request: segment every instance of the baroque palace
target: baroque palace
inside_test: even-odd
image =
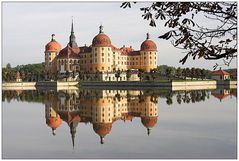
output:
[[[71,33],[69,37],[69,42],[66,47],[62,49],[60,44],[54,38],[54,34],[52,34],[52,38],[50,42],[45,46],[45,70],[49,79],[55,79],[56,75],[76,72],[80,72],[86,74],[93,74],[98,72],[102,75],[103,80],[113,81],[116,80],[113,73],[117,71],[126,72],[128,69],[133,70],[143,69],[146,72],[150,72],[150,70],[157,67],[157,47],[155,43],[150,38],[148,33],[145,41],[141,45],[140,50],[134,50],[131,46],[129,47],[124,46],[120,48],[115,47],[111,42],[111,39],[103,32],[103,28],[102,24],[99,28],[99,34],[94,37],[90,46],[78,46],[74,32],[73,21],[72,22],[71,29]],[[107,73],[107,77],[103,76],[103,75]],[[120,80],[124,80],[125,78],[120,78]],[[112,76],[108,75],[111,73]]]
[[[87,123],[92,124],[93,129],[95,133],[99,135],[101,144],[104,144],[104,139],[111,131],[114,123],[119,120],[127,121],[131,121],[135,118],[140,118],[142,124],[146,129],[147,134],[149,135],[153,127],[157,124],[158,116],[158,97],[142,91],[138,91],[130,90],[132,91],[122,90],[83,90],[79,92],[72,90],[66,91],[60,91],[57,93],[52,92],[46,95],[45,113],[46,123],[52,130],[52,134],[56,136],[56,129],[61,126],[62,120],[67,123],[70,129],[72,140],[73,148],[76,134],[76,130],[79,123]]]

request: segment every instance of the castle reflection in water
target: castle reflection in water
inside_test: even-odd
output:
[[[105,143],[104,142],[104,137],[111,132],[113,123],[118,120],[127,120],[132,121],[136,117],[140,117],[142,124],[147,130],[147,134],[149,135],[152,128],[156,125],[158,117],[158,109],[157,104],[159,98],[148,95],[144,95],[142,91],[111,90],[110,90],[83,90],[79,92],[73,91],[61,91],[57,93],[49,93],[47,99],[45,106],[45,116],[47,125],[52,128],[53,135],[57,134],[56,133],[56,129],[62,124],[62,120],[66,122],[69,126],[72,139],[73,147],[74,145],[74,140],[76,133],[76,129],[79,123],[91,123],[95,132],[99,135],[101,144]]]
[[[97,89],[63,90],[59,91],[51,90],[40,90],[24,91],[20,90],[16,91],[3,91],[2,97],[3,101],[7,100],[9,103],[12,99],[16,99],[20,101],[35,102],[40,102],[45,104],[45,115],[46,123],[52,130],[52,134],[56,136],[57,130],[61,125],[63,121],[68,124],[71,135],[73,147],[77,131],[77,127],[79,123],[88,123],[92,124],[93,129],[99,136],[101,145],[107,137],[107,135],[111,133],[113,124],[118,120],[131,121],[137,117],[141,119],[141,123],[145,128],[146,133],[150,135],[152,129],[157,124],[158,116],[158,98],[166,98],[166,103],[170,106],[176,100],[177,104],[188,103],[193,103],[203,101],[211,95],[221,101],[229,95],[237,97],[237,89],[227,89],[221,88],[210,91],[211,90],[180,91],[160,90],[161,91],[153,90],[103,90]],[[176,99],[172,99],[174,95]]]

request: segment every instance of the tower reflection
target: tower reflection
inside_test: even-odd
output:
[[[46,122],[48,126],[52,128],[53,135],[57,134],[56,133],[56,129],[61,126],[62,120],[67,123],[70,129],[72,140],[72,144],[74,149],[74,141],[76,134],[76,129],[79,123],[88,123],[92,124],[94,132],[99,135],[101,145],[104,144],[105,138],[112,130],[113,123],[119,120],[128,121],[126,120],[132,121],[136,117],[140,117],[143,125],[147,130],[147,134],[150,135],[151,129],[156,125],[158,116],[158,98],[147,94],[142,91],[116,90],[88,90],[74,91],[67,90],[69,91],[65,91],[53,92],[47,93],[47,97],[45,105],[45,112]]]

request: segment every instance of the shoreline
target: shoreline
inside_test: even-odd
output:
[[[79,82],[75,81],[71,82],[60,82],[56,81],[52,82],[4,82],[2,85],[2,90],[26,90],[47,89],[52,89],[63,90],[72,89],[83,88],[90,89],[88,88],[107,89],[153,89],[151,88],[158,89],[164,89],[176,91],[179,90],[192,90],[211,89],[215,89],[219,87],[230,88],[237,88],[237,81],[220,81],[220,82],[213,80],[208,80],[192,81],[188,80],[190,81],[174,81],[170,82],[162,81],[145,81],[141,82],[137,81],[128,81],[112,82],[114,81],[108,82],[93,81],[87,82]]]

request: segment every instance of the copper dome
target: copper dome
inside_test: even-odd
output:
[[[48,52],[46,51],[53,52],[59,52],[61,50],[61,46],[53,37],[56,35],[52,34],[52,39],[45,47],[45,51]]]
[[[157,51],[157,47],[155,43],[153,42],[155,41],[150,40],[149,35],[149,33],[147,33],[147,37],[145,41],[141,44],[141,51]]]
[[[101,33],[96,36],[94,38],[92,42],[92,46],[100,47],[99,46],[101,47],[108,46],[112,45],[111,44],[111,41],[109,37],[105,34],[103,33]]]

